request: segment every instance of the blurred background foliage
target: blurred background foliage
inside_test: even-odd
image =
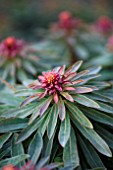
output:
[[[71,12],[72,12],[73,16],[82,18],[84,21],[91,22],[95,21],[100,15],[106,15],[112,18],[113,18],[113,14],[112,10],[113,4],[113,0],[95,0],[97,1],[91,0],[41,0],[0,0],[0,39],[2,39],[8,36],[12,35],[20,37],[24,37],[27,40],[37,40],[37,38],[39,38],[37,31],[40,28],[47,28],[49,27],[51,23],[56,21],[59,13],[63,10],[67,10]]]

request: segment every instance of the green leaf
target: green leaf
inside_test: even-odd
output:
[[[90,70],[85,70],[83,71],[82,71],[78,73],[77,74],[72,80],[74,81],[86,75],[89,71]]]
[[[46,98],[43,102],[40,102],[34,111],[29,121],[29,124],[33,122],[39,115],[42,116],[45,112],[49,106],[49,105],[51,102],[52,98],[50,96],[47,100]]]
[[[65,118],[66,110],[65,107],[64,102],[61,97],[59,102],[58,102],[59,116],[59,117],[61,120],[62,122]]]
[[[100,108],[97,109],[108,113],[112,115],[113,115],[113,107],[101,102],[96,102],[99,104]]]
[[[19,97],[22,96],[29,96],[34,94],[38,91],[31,89],[21,89],[17,91],[16,90],[15,95]]]
[[[5,119],[0,121],[0,133],[9,132],[15,130],[21,129],[26,127],[28,122],[28,119],[25,119],[15,118],[13,119]]]
[[[25,154],[21,154],[23,155],[20,155],[10,158],[5,159],[1,161],[0,162],[0,167],[7,166],[5,165],[12,164],[14,166],[18,165],[20,162],[24,160],[29,158],[29,155]]]
[[[95,66],[88,68],[89,72],[88,71],[87,75],[98,74],[102,68],[101,66]]]
[[[52,148],[53,146],[53,142],[56,130],[55,131],[53,135],[50,140],[47,141],[47,143],[44,153],[44,157],[50,157]]]
[[[78,140],[82,149],[84,155],[87,162],[91,168],[102,167],[104,167],[104,165],[101,160],[99,156],[98,155],[95,150],[88,141],[79,135],[78,136]]]
[[[5,150],[0,150],[0,158],[1,160],[4,156],[8,156],[7,155],[11,150],[11,146],[7,148],[5,146]]]
[[[78,103],[88,107],[95,108],[100,108],[99,104],[87,97],[83,95],[77,94],[73,96],[74,100]]]
[[[92,129],[81,126],[75,119],[74,122],[72,118],[72,120],[73,122],[85,138],[89,140],[92,145],[101,153],[104,155],[109,156],[107,157],[112,157],[112,154],[106,142]]]
[[[61,92],[60,94],[65,98],[70,101],[73,102],[74,102],[73,97],[67,92]]]
[[[25,60],[23,63],[23,67],[27,72],[32,74],[35,75],[36,73],[36,69],[32,64],[30,61]]]
[[[13,157],[19,155],[23,155],[24,153],[24,149],[22,143],[17,144],[16,142],[17,140],[18,134],[15,133],[12,141],[12,145],[11,156]],[[25,163],[25,161],[23,161],[18,164],[19,166],[20,167],[24,165]]]
[[[34,131],[38,129],[41,123],[45,117],[48,113],[47,111],[42,117],[37,119],[29,125],[24,129],[23,130],[20,134],[18,138],[17,143],[21,142],[28,138]]]
[[[14,94],[8,93],[10,92],[4,93],[6,92],[0,92],[0,103],[2,103],[13,106],[19,106],[19,105],[21,102],[23,100],[18,97],[15,97]]]
[[[73,128],[72,130],[71,128],[71,135],[64,149],[63,156],[64,166],[74,166],[74,168],[78,167],[79,165],[79,159],[77,145],[76,138],[74,132]]]
[[[43,146],[43,142],[41,134],[38,132],[37,132],[33,138],[30,144],[28,149],[28,153],[30,156],[30,160],[31,160],[33,164],[37,164],[36,163],[39,157]]]
[[[87,98],[88,96],[92,99],[95,100],[104,102],[108,102],[109,104],[109,102],[112,103],[113,103],[113,101],[106,96],[102,94],[95,92],[93,92],[90,96],[88,95],[87,94]]]
[[[49,157],[45,157],[43,158],[39,161],[37,167],[36,165],[36,169],[38,169],[38,170],[42,168],[48,161]]]
[[[25,71],[24,70],[19,68],[18,70],[17,68],[17,77],[20,82],[21,82],[27,79],[27,75]]]
[[[38,92],[37,94],[30,96],[23,101],[21,102],[20,107],[26,106],[27,105],[37,99],[38,99],[39,95]]]
[[[69,113],[66,113],[66,117],[65,117],[64,121],[61,122],[60,129],[58,137],[59,141],[61,145],[61,146],[65,147],[66,144],[70,136],[70,132],[71,128],[70,123]]]
[[[18,117],[21,118],[19,117],[24,118],[26,117],[26,112],[28,116],[30,114],[31,114],[33,110],[34,106],[35,105],[28,105],[30,106],[21,107],[23,108],[10,109],[2,114],[1,117],[6,118],[11,118]]]
[[[69,73],[75,72],[79,69],[83,62],[82,60],[81,60],[77,62],[68,68],[66,72],[66,73],[70,72]]]
[[[52,114],[48,114],[43,120],[41,124],[40,123],[39,131],[41,134],[43,136],[45,132],[49,122],[51,115]]]
[[[49,120],[47,132],[49,139],[51,138],[54,132],[55,128],[57,124],[58,114],[59,113],[58,106],[56,103],[51,109],[51,110],[49,114],[51,114],[50,120]]]
[[[79,86],[78,88],[77,86],[73,92],[74,93],[79,94],[92,92],[94,90],[92,88]]]
[[[95,79],[101,76],[100,74],[93,74],[95,75],[92,74],[90,75],[87,76],[87,75],[82,78],[83,79],[85,83],[93,79]]]
[[[13,133],[7,133],[0,136],[0,148],[2,148],[3,144],[9,139],[12,134]]]
[[[112,148],[113,150],[113,134],[107,130],[103,127],[96,124],[95,126],[96,130],[108,144],[110,148]]]
[[[81,125],[89,128],[93,128],[93,125],[92,124],[87,118],[81,111],[82,110],[77,109],[79,108],[77,107],[73,104],[68,102],[66,102],[66,105],[73,116],[73,117],[75,120],[79,120],[78,121]]]
[[[90,109],[82,109],[83,111],[86,115],[87,116],[92,119],[98,122],[109,125],[113,126],[113,118],[106,114],[102,112],[95,110],[88,108]]]

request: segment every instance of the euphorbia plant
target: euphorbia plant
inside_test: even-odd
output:
[[[17,96],[22,96],[17,103],[21,102],[20,106],[19,108],[8,106],[5,111],[4,105],[0,106],[2,108],[0,112],[2,120],[0,123],[0,131],[3,133],[23,129],[20,133],[16,143],[27,141],[27,138],[34,135],[34,140],[37,135],[32,133],[38,130],[38,136],[42,135],[45,145],[46,149],[42,151],[44,155],[52,154],[53,159],[59,155],[64,162],[64,167],[70,167],[73,169],[79,166],[87,168],[105,167],[101,159],[101,154],[102,154],[112,158],[112,154],[109,147],[112,148],[113,144],[108,137],[103,137],[104,131],[102,136],[101,131],[101,127],[103,130],[103,126],[107,130],[108,126],[113,126],[113,104],[111,96],[109,95],[110,91],[103,90],[104,88],[108,88],[111,84],[94,80],[99,76],[98,73],[100,71],[100,67],[92,67],[86,70],[79,72],[78,71],[83,61],[79,61],[70,67],[65,71],[65,66],[55,68],[51,71],[43,72],[41,76],[38,76],[38,79],[28,84],[24,82],[27,86],[26,88],[21,87],[20,90],[15,91]],[[20,122],[21,126],[13,125],[17,118]],[[2,104],[3,103],[7,103],[7,100],[3,100]],[[13,122],[10,121],[13,116]],[[24,96],[28,97],[23,100]],[[59,144],[56,139],[58,138]],[[88,153],[87,156],[84,154]],[[47,132],[47,137],[46,134],[46,130]],[[14,99],[17,100],[18,98]]]
[[[12,37],[8,37],[1,42],[0,45],[0,76],[8,81],[16,83],[19,82],[23,81],[23,79],[29,78],[36,75],[37,71],[41,69],[47,67],[44,65],[43,67],[43,64],[39,64],[39,59],[33,49],[32,49],[28,46],[24,40],[15,38],[16,37],[10,36]],[[37,67],[37,63],[38,65],[38,70]]]
[[[76,38],[78,34],[77,34],[81,27],[82,27],[82,23],[81,20],[75,17],[68,11],[62,11],[58,16],[58,21],[52,24],[51,25],[50,29],[47,32],[45,38],[44,36],[44,41],[42,41],[36,44],[34,44],[34,48],[38,49],[42,55],[42,57],[45,56],[47,56],[47,62],[51,63],[52,66],[55,66],[64,64],[69,65],[77,61],[79,57],[76,51]],[[42,48],[39,47],[41,46]]]
[[[113,32],[113,23],[112,19],[108,18],[110,17],[104,16],[100,16],[100,18],[96,21],[95,25],[95,29],[98,30],[96,31],[104,35],[108,35]]]
[[[56,168],[60,165],[57,163],[58,164],[53,163],[55,164],[52,163],[47,165],[44,164],[47,164],[48,158],[44,158],[40,160],[37,165],[33,165],[31,161],[30,161],[23,166],[19,168],[20,167],[14,166],[11,164],[9,164],[5,166],[3,166],[1,170],[51,170]]]
[[[97,55],[95,51],[95,53],[92,53],[92,58],[91,56],[90,60],[86,61],[85,68],[87,64],[87,66],[95,64],[96,65],[100,65],[100,63],[103,68],[104,68],[101,72],[102,76],[99,78],[102,80],[112,80],[113,78],[112,73],[113,75],[113,61],[112,63],[113,57],[113,36],[111,36],[107,39],[103,41],[106,41],[102,43],[101,41],[100,45]],[[89,48],[90,50],[90,45]]]

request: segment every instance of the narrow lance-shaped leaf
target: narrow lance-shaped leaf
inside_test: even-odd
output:
[[[2,148],[3,144],[9,139],[12,134],[13,133],[7,133],[0,136],[0,148]]]
[[[80,72],[72,79],[73,81],[77,80],[85,75],[89,72],[89,70],[85,70]]]
[[[73,122],[85,138],[88,139],[97,150],[104,155],[109,156],[107,157],[112,157],[112,154],[106,142],[92,129],[81,126],[75,119],[74,122],[72,118],[72,120]]]
[[[42,116],[45,112],[49,106],[52,100],[52,99],[50,96],[49,98],[45,100],[41,103],[40,101],[40,103],[37,107],[35,111],[34,109],[34,112],[31,117],[29,121],[29,124],[33,122],[39,115]]]
[[[7,166],[5,165],[12,164],[14,166],[19,165],[17,164],[24,160],[29,158],[29,155],[25,154],[21,154],[23,155],[20,155],[10,158],[5,159],[1,161],[0,162],[0,167]]]
[[[43,142],[41,134],[38,132],[37,132],[33,138],[30,144],[28,150],[28,154],[30,155],[30,159],[34,165],[35,164],[36,164],[37,161],[41,152],[43,146]]]
[[[75,136],[74,131],[75,130],[71,129],[71,135],[64,149],[63,156],[64,164],[65,168],[67,166],[73,166],[75,168],[79,166],[79,159],[77,145],[76,137]]]
[[[75,72],[71,73],[63,79],[65,80],[66,81],[67,81],[71,79],[76,76],[76,74],[78,73]]]
[[[49,120],[47,132],[49,139],[51,138],[54,132],[55,128],[57,124],[58,114],[59,113],[58,106],[56,103],[52,108],[49,114],[51,114],[50,120]]]
[[[78,134],[77,135],[78,139],[81,147],[84,154],[84,155],[88,155],[85,157],[87,162],[91,168],[102,167],[104,167],[104,165],[96,151],[93,147],[92,145],[91,147],[91,145],[88,141]]]
[[[96,109],[100,108],[99,104],[97,103],[93,100],[83,95],[77,94],[73,96],[74,100],[78,103],[82,105],[94,108],[98,108]]]
[[[84,111],[85,115],[86,115],[90,118],[96,121],[97,122],[98,122],[112,126],[113,126],[113,118],[107,114],[106,113],[95,110],[88,108],[90,109],[81,109]]]
[[[47,128],[51,115],[52,114],[47,113],[49,114],[45,117],[44,118],[39,127],[39,131],[41,134],[43,136]]]
[[[69,93],[65,92],[61,92],[61,95],[68,100],[72,102],[74,102],[74,99],[73,98]]]
[[[49,110],[41,117],[40,117],[33,122],[24,129],[23,129],[18,138],[17,143],[21,142],[28,138],[32,133],[38,129],[43,120],[46,116],[47,115]]]
[[[95,66],[88,68],[89,72],[86,74],[89,75],[94,74],[98,74],[102,67],[100,66]]]
[[[64,74],[65,68],[66,66],[64,64],[63,67],[62,65],[58,71],[59,74],[62,75]]]
[[[14,157],[15,156],[24,154],[24,148],[22,143],[17,143],[19,144],[16,143],[18,135],[19,134],[15,133],[12,141],[12,145],[11,156]],[[20,167],[24,165],[25,164],[25,160],[21,161],[18,165]]]
[[[76,87],[74,91],[72,92],[77,94],[78,93],[79,94],[84,93],[88,93],[93,91],[93,89],[91,88],[85,87],[79,86],[81,87]]]
[[[66,113],[66,117],[65,117],[64,121],[61,122],[60,129],[58,137],[60,143],[64,148],[70,136],[70,132],[71,128],[70,123],[69,113]]]
[[[39,93],[37,93],[33,95],[24,100],[21,104],[20,107],[25,106],[33,101],[39,97]]]
[[[46,147],[44,151],[44,157],[50,157],[52,149],[53,149],[53,145],[54,143],[53,142],[56,131],[56,128],[53,134],[53,135],[49,141],[49,139],[45,142],[47,143]],[[56,146],[55,147],[55,148],[59,146],[58,145]]]
[[[65,107],[64,102],[61,97],[58,103],[59,117],[61,120],[62,122],[65,118],[66,110]]]
[[[48,162],[49,158],[50,157],[45,157],[43,158],[39,161],[37,167],[36,165],[36,169],[38,169],[38,170],[42,168],[40,167],[42,167]]]
[[[73,116],[73,117],[76,121],[77,119],[79,123],[83,126],[93,129],[93,125],[92,124],[88,119],[82,112],[82,111],[78,109],[79,108],[74,105],[74,104],[66,102],[66,105]]]
[[[104,103],[97,101],[97,102],[100,107],[97,109],[105,112],[106,112],[112,115],[113,115],[113,107]]]
[[[75,72],[79,69],[83,62],[82,60],[81,60],[77,62],[71,66],[67,69],[66,74],[68,73]]]
[[[49,97],[45,103],[44,103],[42,107],[41,105],[40,112],[40,116],[42,116],[49,106],[52,100],[52,97]]]
[[[28,122],[28,119],[24,119],[16,118],[14,119],[5,119],[0,121],[0,131],[1,133],[8,132],[14,130],[16,130],[21,129],[26,127]]]

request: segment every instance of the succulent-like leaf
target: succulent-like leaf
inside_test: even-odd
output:
[[[1,133],[8,132],[21,129],[26,127],[28,122],[28,119],[25,119],[15,118],[13,119],[5,119],[0,121],[0,131]]]
[[[60,129],[58,137],[59,141],[61,145],[61,146],[65,147],[66,144],[70,136],[70,132],[71,128],[70,123],[69,113],[66,113],[66,115],[65,119],[61,122]]]
[[[15,165],[19,165],[17,164],[24,160],[29,158],[29,155],[25,154],[21,154],[23,155],[20,155],[10,158],[5,159],[1,161],[0,162],[0,167],[7,166],[5,165],[11,164],[15,166]]]
[[[47,114],[49,112],[46,112],[42,117],[37,119],[26,127],[27,128],[23,129],[18,138],[17,143],[21,142],[28,138],[33,132],[37,130],[37,129],[40,125],[42,122],[44,118]]]
[[[79,61],[77,62],[71,66],[67,69],[66,74],[69,73],[75,72],[79,69],[83,62],[84,61]]]
[[[76,102],[88,107],[96,108],[99,109],[100,108],[99,104],[89,98],[84,95],[77,94],[74,96],[73,97]]]
[[[103,127],[97,124],[95,124],[96,131],[101,135],[104,140],[108,143],[109,147],[113,149],[113,134],[109,131],[107,130]]]
[[[102,68],[101,66],[93,66],[87,69],[90,71],[86,74],[89,75],[94,74],[98,74]]]
[[[76,81],[80,78],[86,75],[89,71],[90,70],[85,70],[80,72],[71,80],[75,81],[76,79]]]
[[[38,93],[36,94],[35,94],[31,96],[26,99],[21,103],[20,107],[25,106],[33,101],[38,98],[39,98],[39,93]]]
[[[47,113],[49,114],[45,117],[43,119],[41,123],[38,131],[40,132],[42,136],[43,136],[47,128],[51,115],[52,114]]]
[[[73,98],[69,93],[65,92],[61,92],[61,95],[67,99],[68,100],[72,102],[74,102]]]
[[[63,155],[64,165],[65,166],[74,166],[74,168],[78,167],[79,165],[79,159],[77,145],[76,137],[75,136],[74,131],[75,130],[71,129],[71,135],[64,149]]]
[[[74,91],[76,94],[87,93],[92,92],[94,90],[91,88],[85,87],[79,86],[81,87],[76,87]]]
[[[17,143],[19,144],[16,143],[18,135],[18,134],[15,133],[13,138],[12,143],[11,156],[13,157],[18,155],[22,155],[26,153],[24,153],[24,148],[22,143]],[[25,164],[25,160],[21,161],[19,164],[18,162],[19,167],[23,166]]]
[[[61,97],[58,104],[59,116],[59,117],[61,120],[62,122],[65,118],[66,110],[65,107],[64,102]]]
[[[97,103],[98,103],[100,107],[99,106],[98,110],[109,113],[109,114],[113,115],[113,107],[104,103],[98,101]]]
[[[90,118],[98,122],[112,126],[113,126],[113,118],[106,114],[102,112],[95,110],[88,108],[90,109],[82,109],[85,114]]]
[[[9,139],[12,134],[13,133],[7,133],[0,136],[0,148],[2,148],[3,144]]]
[[[41,152],[43,146],[43,142],[41,134],[38,132],[37,132],[33,138],[30,144],[28,150],[28,154],[30,155],[30,159],[34,165],[35,164],[36,164],[37,161]]]
[[[89,121],[87,117],[83,114],[81,110],[79,110],[76,106],[71,103],[67,103],[66,101],[66,105],[73,116],[74,119],[78,121],[81,125],[92,129],[93,127],[92,123]]]
[[[101,167],[105,167],[103,163],[98,155],[95,150],[87,140],[83,138],[79,135],[78,136],[78,137],[80,144],[81,147],[84,155],[88,155],[86,156],[85,157],[86,161],[87,161],[91,168]]]
[[[54,132],[55,128],[57,124],[58,114],[59,114],[58,105],[55,104],[51,109],[51,110],[49,114],[51,114],[50,120],[49,120],[47,132],[49,139],[51,138]]]
[[[92,129],[81,126],[78,122],[74,120],[73,122],[77,127],[84,137],[90,141],[91,144],[92,142],[92,144],[98,151],[104,155],[109,156],[107,157],[112,157],[112,154],[106,142]]]

